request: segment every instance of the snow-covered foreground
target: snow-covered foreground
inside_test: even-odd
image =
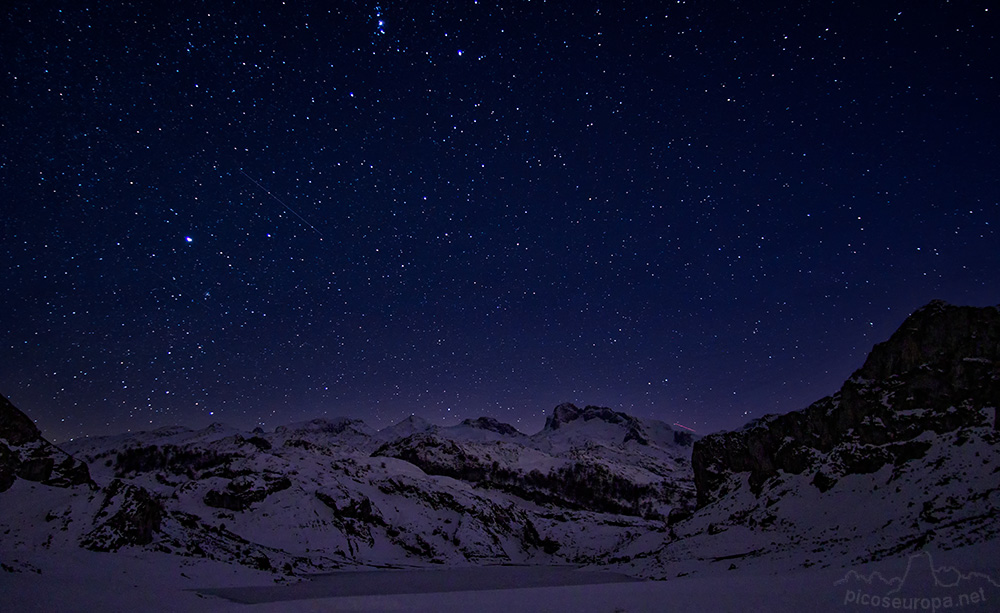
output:
[[[474,611],[478,613],[524,611],[622,612],[627,611],[870,611],[882,610],[967,611],[1000,611],[1000,543],[994,542],[947,551],[927,551],[856,568],[828,568],[777,572],[764,563],[730,570],[726,562],[698,574],[661,581],[642,581],[594,569],[575,570],[568,567],[466,567],[454,569],[394,570],[340,573],[286,585],[274,584],[274,575],[233,565],[146,552],[107,554],[79,550],[30,554],[0,553],[6,572],[0,573],[0,591],[9,610],[33,611]]]

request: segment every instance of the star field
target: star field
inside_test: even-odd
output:
[[[997,304],[1000,263],[998,13],[990,2],[761,2],[516,3],[383,1],[355,3],[16,3],[1,18],[0,261],[7,296],[0,312],[0,389],[54,440],[171,425],[269,426],[326,415],[357,416],[380,428],[414,413],[443,424],[486,414],[533,433],[557,403],[597,404],[694,428],[701,433],[738,427],[753,417],[800,408],[835,389],[916,308],[936,297],[960,304]]]

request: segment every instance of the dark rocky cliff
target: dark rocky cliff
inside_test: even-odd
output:
[[[863,366],[834,395],[822,399],[803,410],[752,421],[741,430],[710,435],[695,442],[692,461],[699,506],[705,506],[726,494],[728,489],[746,482],[754,493],[759,493],[766,481],[782,472],[797,474],[815,470],[812,483],[823,492],[845,474],[871,473],[890,463],[897,464],[921,457],[932,443],[920,435],[926,432],[941,434],[969,427],[999,427],[997,413],[1000,402],[1000,310],[995,307],[960,307],[934,301],[912,314],[888,340],[875,346]],[[839,474],[819,471],[816,467],[834,455]]]
[[[9,489],[18,478],[63,487],[86,484],[96,487],[91,479],[87,465],[64,452],[43,438],[39,430],[27,415],[20,411],[5,397],[0,394],[0,493]]]

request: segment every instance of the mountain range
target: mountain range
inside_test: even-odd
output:
[[[177,427],[114,436],[79,439],[58,447],[48,442],[29,417],[0,396],[0,558],[7,573],[32,572],[34,551],[144,552],[186,559],[205,559],[291,577],[339,569],[504,564],[592,564],[651,579],[695,575],[712,568],[756,567],[770,572],[813,567],[846,567],[909,554],[930,545],[947,550],[998,539],[1000,532],[1000,309],[952,306],[936,300],[912,314],[888,340],[875,346],[863,365],[834,393],[797,412],[762,417],[735,431],[700,436],[604,407],[555,406],[541,431],[529,435],[487,416],[440,428],[414,416],[379,431],[356,419],[320,419],[246,433],[218,424],[199,430]]]

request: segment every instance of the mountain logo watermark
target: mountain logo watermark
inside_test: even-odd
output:
[[[954,567],[935,567],[930,553],[925,551],[910,555],[904,574],[897,577],[887,577],[876,571],[866,575],[852,570],[834,584],[844,589],[843,606],[858,610],[878,610],[937,611],[979,608],[993,610],[1000,608],[1000,582],[987,574],[976,572],[963,573]]]

